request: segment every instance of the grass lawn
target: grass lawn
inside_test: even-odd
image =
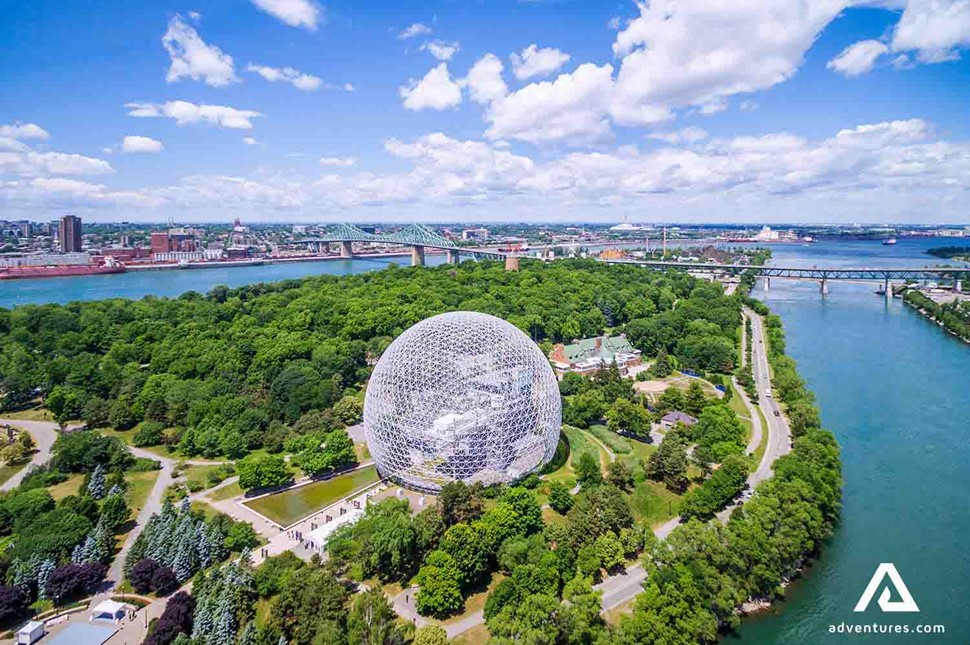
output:
[[[609,447],[617,456],[630,454],[633,449],[630,440],[610,430],[605,425],[594,425],[589,428],[590,433]]]
[[[200,491],[209,488],[215,485],[210,483],[210,475],[225,475],[220,482],[231,476],[231,473],[227,474],[223,465],[186,465],[182,471],[182,475],[190,490],[195,490]]]
[[[354,445],[355,451],[358,461],[362,463],[371,460],[371,456],[367,447],[366,443],[355,443]]]
[[[53,422],[54,418],[52,413],[42,407],[26,409],[15,411],[3,412],[1,416],[4,418],[11,419],[37,421],[46,421]]]
[[[633,512],[635,519],[651,527],[659,525],[677,515],[682,496],[668,490],[663,483],[646,479],[636,483],[633,491],[629,498],[630,506]]]
[[[223,487],[211,494],[206,496],[213,501],[224,501],[241,495],[245,492],[239,487],[238,482],[234,482]]]
[[[125,478],[128,485],[128,503],[131,511],[128,519],[134,519],[143,507],[152,488],[159,475],[159,471],[148,471],[146,472],[134,472],[126,473]]]
[[[769,431],[768,430],[768,423],[760,405],[754,407],[755,408],[761,420],[763,432],[762,433],[762,439],[752,456],[754,461],[754,468],[756,468],[762,459],[767,447]]]
[[[753,430],[752,422],[748,410],[743,401],[740,394],[732,383],[731,388],[733,391],[732,396],[729,402],[729,406],[738,416],[745,429],[744,442],[750,441]]]
[[[29,462],[17,465],[6,465],[0,466],[0,484],[4,483],[21,470],[26,467]]]
[[[74,474],[69,476],[64,482],[48,487],[49,492],[55,501],[57,501],[74,494],[78,493],[83,483],[84,476],[81,474]]]
[[[364,468],[279,493],[265,496],[245,503],[251,508],[283,526],[287,526],[345,497],[358,490],[376,482],[380,479],[375,466],[369,466]]]
[[[452,645],[479,645],[488,641],[490,637],[490,633],[484,624],[479,624],[457,636],[449,641]]]
[[[608,625],[615,626],[619,623],[622,617],[626,615],[632,614],[636,602],[634,598],[622,604],[617,606],[603,614],[604,618]]]

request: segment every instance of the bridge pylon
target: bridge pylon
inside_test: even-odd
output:
[[[456,265],[460,263],[460,252],[456,249],[448,249],[447,252],[447,260],[448,264]]]
[[[425,246],[414,245],[412,248],[412,259],[411,266],[425,266]]]
[[[828,295],[829,291],[828,280],[824,278],[820,281],[820,292],[822,296]]]
[[[352,241],[340,241],[340,258],[353,258],[353,245]]]
[[[505,267],[506,271],[518,271],[520,263],[519,257],[511,255],[505,257]]]

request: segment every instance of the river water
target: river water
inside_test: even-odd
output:
[[[831,282],[829,296],[820,297],[818,284],[773,280],[767,295],[759,287],[753,294],[764,299],[785,322],[788,350],[817,397],[824,425],[835,433],[841,446],[845,484],[842,521],[820,560],[789,590],[788,599],[768,614],[746,622],[737,640],[744,643],[970,643],[970,462],[970,346],[950,336],[897,299],[889,303],[870,286]],[[809,246],[774,246],[773,263],[780,266],[921,266],[937,262],[924,249],[945,244],[943,240],[902,240],[890,247],[871,242],[820,243]],[[864,614],[852,610],[881,562],[893,562],[920,609],[919,613],[882,614],[875,599]],[[844,624],[945,625],[946,635],[847,635],[829,632],[830,626]]]
[[[970,551],[965,540],[970,534],[970,348],[896,300],[889,302],[873,293],[874,286],[831,282],[829,295],[821,298],[817,284],[775,280],[769,293],[756,290],[785,321],[789,350],[819,401],[825,426],[835,432],[842,447],[845,483],[843,520],[819,561],[789,591],[787,601],[743,625],[736,640],[745,643],[793,643],[878,642],[901,643],[970,643]],[[219,283],[232,286],[321,274],[347,274],[384,268],[393,261],[405,264],[408,258],[337,260],[224,269],[158,271],[108,276],[0,282],[0,306],[116,297],[175,296],[190,289],[204,293]],[[936,262],[924,249],[945,244],[944,240],[901,240],[897,246],[883,246],[876,242],[823,242],[811,245],[774,246],[774,264],[804,266],[920,266]],[[852,611],[879,562],[894,563],[919,607],[919,614],[882,614],[874,601],[863,615]],[[875,622],[905,625],[944,624],[946,636],[848,636],[828,633],[831,625]],[[428,256],[429,265],[444,262],[444,256]]]

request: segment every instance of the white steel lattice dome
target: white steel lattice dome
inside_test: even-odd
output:
[[[364,424],[368,447],[382,475],[419,490],[435,492],[450,481],[481,482],[487,484],[512,481],[541,467],[552,458],[558,442],[561,424],[561,404],[557,381],[545,355],[523,332],[501,318],[474,312],[451,312],[431,317],[410,327],[389,346],[377,363],[367,388],[364,409]]]

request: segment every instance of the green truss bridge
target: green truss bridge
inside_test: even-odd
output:
[[[634,264],[656,270],[676,270],[697,273],[707,273],[736,276],[749,272],[763,279],[764,289],[769,289],[771,278],[819,281],[821,293],[828,294],[828,284],[831,280],[857,282],[879,281],[883,283],[883,288],[887,296],[892,296],[892,282],[925,281],[953,282],[958,292],[962,289],[963,281],[970,280],[970,266],[845,268],[841,267],[790,267],[767,265],[726,264],[646,260],[604,260],[609,263]]]
[[[506,259],[507,263],[512,254],[496,250],[460,247],[430,228],[420,224],[413,224],[393,233],[380,235],[369,233],[351,224],[340,224],[333,227],[322,237],[304,239],[297,242],[321,250],[324,245],[339,244],[341,257],[350,258],[354,257],[354,243],[381,244],[410,247],[412,251],[412,265],[423,265],[425,260],[425,249],[429,248],[447,251],[448,263],[458,264],[461,254],[491,259]]]

